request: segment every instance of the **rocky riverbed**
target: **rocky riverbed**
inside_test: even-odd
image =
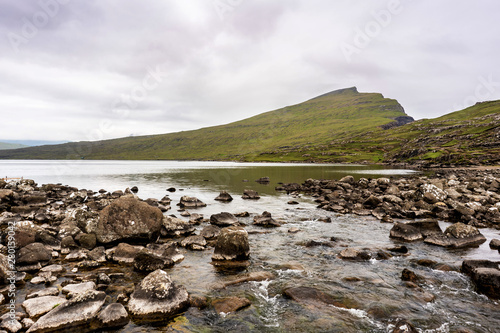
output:
[[[307,282],[315,278],[304,265],[289,262],[275,263],[270,270],[264,263],[265,250],[255,248],[254,243],[264,244],[279,243],[276,239],[292,239],[303,231],[300,223],[275,216],[264,208],[258,214],[235,211],[203,216],[193,211],[207,204],[194,197],[183,196],[177,204],[168,197],[142,200],[135,195],[139,188],[110,192],[103,190],[96,192],[55,184],[38,185],[32,180],[0,182],[0,217],[1,233],[0,277],[1,329],[9,332],[96,331],[107,329],[133,331],[134,326],[152,330],[159,326],[171,331],[188,331],[197,325],[186,323],[187,319],[202,321],[205,331],[227,331],[231,327],[238,330],[299,331],[327,329],[346,332],[367,331],[416,332],[422,322],[412,317],[412,311],[390,304],[379,297],[353,291],[363,284],[378,284],[386,290],[388,282],[364,278],[363,274],[343,276],[338,288]],[[354,246],[348,238],[335,236],[296,240],[293,245],[283,244],[289,252],[312,254],[319,261],[326,260],[342,266],[372,265],[377,262],[395,261],[409,267],[395,272],[399,281],[393,293],[411,295],[412,301],[425,306],[439,302],[439,293],[430,291],[428,286],[438,284],[433,272],[449,272],[460,276],[454,284],[470,283],[487,300],[474,299],[487,309],[497,304],[500,276],[499,263],[487,260],[468,260],[449,263],[426,259],[407,261],[413,244],[455,251],[477,246],[486,241],[480,230],[485,227],[500,229],[500,173],[496,171],[444,171],[433,176],[355,180],[351,175],[338,180],[308,180],[301,184],[284,184],[276,190],[288,191],[290,208],[298,203],[295,199],[303,193],[315,197],[319,207],[330,213],[373,217],[388,224],[386,237],[395,241],[397,245],[369,248]],[[174,268],[186,262],[210,265],[222,278],[210,285],[210,293],[187,280],[202,281],[204,276],[187,276],[179,280]],[[301,282],[287,283],[251,295],[248,288],[263,288],[273,281],[284,280],[283,274],[299,274]],[[327,230],[333,216],[314,219],[320,230]],[[266,310],[262,325],[248,318],[249,314]],[[242,196],[248,200],[260,200],[256,191],[245,191]],[[231,194],[223,192],[215,200],[231,202]],[[286,304],[287,310],[280,313],[266,307]],[[244,313],[237,320],[221,321],[232,313]],[[494,239],[489,242],[492,251],[498,251],[500,241]],[[437,220],[454,223],[443,230]],[[454,332],[475,332],[458,326]],[[235,294],[221,292],[238,287]],[[274,317],[282,314],[287,324]],[[351,289],[352,295],[337,289]],[[432,269],[421,274],[422,267]]]

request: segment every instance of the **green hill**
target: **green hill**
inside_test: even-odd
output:
[[[10,143],[0,142],[0,150],[15,149],[26,147],[28,146],[20,144],[16,144]]]
[[[353,87],[328,93],[296,105],[289,106],[229,124],[169,134],[125,138],[93,142],[80,142],[0,151],[0,159],[137,159],[268,161],[296,161],[338,163],[376,163],[407,164],[427,166],[442,165],[500,164],[500,101],[482,102],[463,110],[451,113],[438,118],[415,121],[407,115],[396,100],[388,99],[377,93],[360,93]]]
[[[21,159],[149,159],[188,160],[265,160],[298,161],[306,159],[299,151],[311,145],[326,145],[333,139],[347,139],[354,135],[358,135],[388,124],[396,124],[397,120],[412,121],[411,117],[406,116],[402,107],[396,100],[388,99],[377,93],[360,93],[354,87],[328,93],[299,104],[268,112],[243,120],[229,124],[190,131],[151,136],[133,137],[95,142],[84,142],[26,148],[0,153],[0,158]],[[287,148],[287,153],[269,157],[261,153],[278,151]]]

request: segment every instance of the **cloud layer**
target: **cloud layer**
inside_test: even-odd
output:
[[[163,133],[200,128],[234,121],[305,100],[329,91],[356,85],[361,92],[379,92],[400,102],[411,116],[418,118],[435,117],[473,104],[482,100],[500,99],[500,70],[497,64],[500,45],[498,13],[500,2],[492,0],[483,0],[472,5],[467,1],[444,1],[302,0],[265,1],[261,0],[114,0],[100,1],[56,0],[18,1],[0,0],[0,33],[5,40],[0,45],[0,107],[3,122],[0,139],[88,140]]]

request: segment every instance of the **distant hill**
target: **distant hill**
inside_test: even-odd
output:
[[[243,120],[225,125],[204,128],[197,130],[150,136],[132,137],[94,142],[84,142],[27,148],[6,152],[0,152],[0,158],[23,159],[151,159],[182,160],[221,160],[256,161],[263,160],[300,161],[308,158],[296,152],[310,145],[327,145],[334,139],[347,139],[355,135],[360,135],[381,126],[392,126],[414,120],[406,115],[401,105],[396,100],[385,98],[379,93],[360,93],[353,87],[335,91],[322,95],[299,104],[268,112]],[[287,153],[265,158],[263,152],[273,152],[289,148]]]
[[[28,146],[21,144],[10,143],[4,142],[0,142],[0,150],[15,149],[26,147]]]
[[[206,160],[323,162],[328,163],[376,163],[407,164],[424,166],[500,164],[500,101],[482,102],[470,107],[438,118],[415,121],[405,113],[403,108],[396,100],[385,98],[379,93],[360,93],[353,87],[324,94],[299,104],[282,108],[229,124],[169,134],[125,138],[93,142],[80,142],[0,151],[0,159],[125,159]]]

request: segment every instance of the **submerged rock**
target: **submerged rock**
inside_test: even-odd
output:
[[[232,296],[234,297],[231,297],[215,300],[211,303],[217,313],[222,314],[226,314],[240,310],[251,305],[251,302],[246,298]]]
[[[114,201],[101,211],[95,233],[98,242],[104,244],[126,240],[147,240],[152,240],[159,234],[163,220],[163,215],[160,209],[153,207],[146,203],[132,197],[124,196]]]
[[[478,292],[484,294],[489,297],[495,299],[500,299],[500,262],[494,262],[486,260],[465,260],[462,264],[462,272],[469,276],[474,284]]]
[[[189,305],[189,296],[187,291],[184,286],[177,285],[173,282],[168,274],[162,270],[156,270],[144,278],[131,295],[127,307],[131,316],[140,321],[146,321],[150,322],[167,320],[172,317],[185,310]]]
[[[276,221],[272,218],[271,213],[264,211],[262,215],[255,216],[254,219],[254,223],[252,224],[264,227],[278,227],[282,225]]]
[[[234,225],[238,223],[239,222],[237,218],[232,214],[227,212],[222,212],[220,213],[211,215],[210,218],[210,223],[217,226],[222,227],[226,227]]]
[[[181,197],[179,205],[184,208],[191,208],[202,207],[206,207],[206,204],[202,202],[202,201],[195,197],[184,196],[182,197]]]
[[[225,191],[221,191],[220,194],[213,200],[222,201],[228,202],[233,200],[232,196],[227,192]]]
[[[313,287],[303,286],[287,288],[283,291],[283,295],[299,303],[310,304],[319,307],[323,307],[326,305],[332,305],[337,307],[346,308],[357,308],[358,306],[354,301],[349,299],[344,296],[335,296],[328,293],[320,290]]]
[[[253,190],[250,190],[246,189],[243,194],[242,197],[242,199],[260,199],[259,193]]]

